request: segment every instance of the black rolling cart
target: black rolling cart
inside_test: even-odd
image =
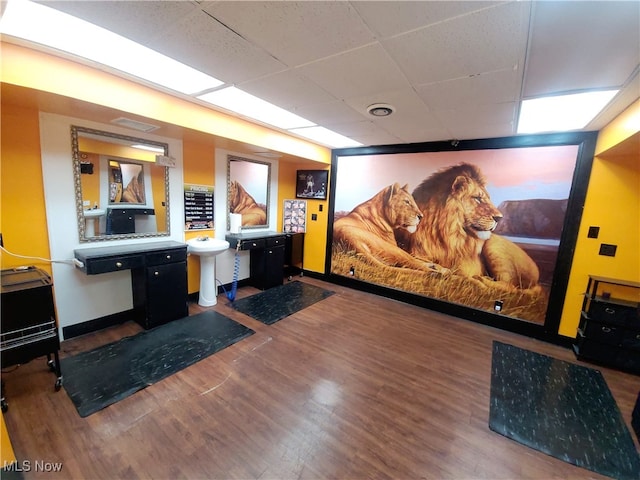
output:
[[[0,302],[1,306],[0,349],[2,368],[25,363],[42,356],[47,355],[47,365],[56,374],[55,391],[61,390],[62,377],[58,352],[60,345],[53,300],[51,277],[45,272],[35,267],[20,268],[1,270],[0,275],[1,285]],[[3,389],[1,403],[2,411],[7,411],[8,405],[4,396],[4,378],[2,382]]]

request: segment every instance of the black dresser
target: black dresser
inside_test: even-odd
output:
[[[104,247],[92,247],[74,250],[75,258],[84,264],[81,268],[88,276],[123,270],[131,270],[133,301],[135,320],[147,329],[188,316],[187,259],[187,244],[171,241]]]
[[[578,358],[634,373],[640,374],[640,303],[637,299],[640,292],[640,283],[636,282],[590,275],[582,306],[581,316],[574,350]]]

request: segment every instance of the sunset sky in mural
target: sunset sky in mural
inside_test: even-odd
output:
[[[410,192],[423,180],[439,169],[464,162],[476,165],[481,169],[487,181],[487,189],[496,207],[503,201],[540,198],[551,199],[564,199],[569,197],[578,151],[578,145],[500,149],[489,149],[466,151],[360,156],[341,157],[338,162],[335,211],[349,211],[359,204],[369,199],[385,187],[395,182],[401,185],[408,184]]]

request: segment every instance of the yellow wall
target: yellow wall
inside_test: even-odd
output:
[[[640,128],[640,100],[599,133],[596,151],[575,252],[559,331],[561,335],[575,337],[580,317],[580,312],[589,274],[640,282],[640,150],[637,133]],[[616,244],[617,248],[615,257],[602,256],[598,254],[601,243]],[[607,151],[626,142],[634,142],[630,148],[625,148],[622,155],[608,156]],[[599,238],[595,239],[586,238],[590,226],[600,226]]]
[[[1,128],[0,171],[1,181],[0,228],[5,248],[13,253],[46,258],[50,256],[44,194],[42,168],[40,156],[39,119],[37,110],[24,109],[3,104],[1,111]],[[3,269],[22,265],[35,265],[52,274],[50,263],[38,260],[17,258],[3,252],[1,262]]]
[[[326,239],[328,224],[328,201],[307,199],[307,219],[304,246],[303,269],[319,273],[324,273],[326,245]],[[296,171],[305,169],[328,170],[330,169],[321,165],[308,162],[304,163],[296,163],[282,162],[279,167],[278,187],[279,191],[278,200],[279,209],[278,218],[278,228],[282,231],[282,217],[283,203],[285,199],[296,199]],[[311,221],[312,214],[317,214],[317,220]],[[323,212],[319,211],[319,205],[323,205]]]
[[[215,173],[215,149],[213,145],[207,145],[191,141],[183,141],[183,157],[184,183],[211,186],[215,188],[226,188],[226,185],[219,186],[214,185]],[[188,290],[190,294],[199,291],[200,267],[199,259],[196,256],[190,255],[188,259]],[[185,241],[202,235],[214,236],[215,230],[200,230],[200,231],[185,232]],[[215,219],[217,225],[221,223]]]

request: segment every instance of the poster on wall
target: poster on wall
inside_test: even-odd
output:
[[[540,325],[544,324],[575,171],[579,156],[580,145],[547,146],[451,151],[336,156],[333,222],[330,226],[330,273],[418,295],[506,316]]]
[[[307,202],[304,200],[284,200],[283,225],[283,231],[286,233],[306,233],[306,222]]]
[[[185,231],[214,229],[214,187],[212,186],[189,184],[184,184],[184,205]]]

